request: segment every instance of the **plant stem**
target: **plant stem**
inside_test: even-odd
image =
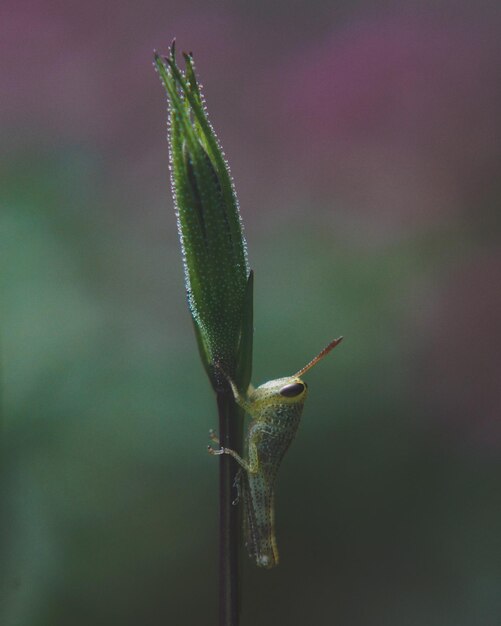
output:
[[[220,626],[238,626],[239,618],[239,588],[238,565],[240,540],[238,508],[232,505],[234,498],[234,487],[235,477],[238,470],[237,464],[231,456],[224,454],[220,458],[219,540],[219,596]],[[217,401],[219,417],[219,437],[222,446],[232,449],[239,449],[238,443],[240,418],[238,409],[230,392],[225,391],[217,393]]]

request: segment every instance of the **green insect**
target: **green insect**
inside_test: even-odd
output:
[[[241,394],[232,380],[227,377],[236,402],[251,418],[246,440],[246,459],[242,458],[236,451],[226,448],[215,449],[209,446],[209,452],[214,455],[228,454],[232,456],[242,468],[237,476],[236,485],[244,506],[244,518],[245,540],[249,555],[259,567],[270,568],[278,565],[279,559],[275,533],[275,520],[274,499],[275,481],[280,464],[297,431],[307,394],[307,385],[299,378],[329,353],[343,339],[340,337],[329,344],[308,364],[292,376],[269,381],[255,389],[250,386],[245,397]],[[212,430],[209,437],[219,446],[219,441]]]

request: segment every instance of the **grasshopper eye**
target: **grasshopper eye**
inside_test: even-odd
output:
[[[304,390],[306,386],[302,383],[293,383],[284,386],[280,390],[280,395],[287,397],[294,397],[300,395]]]

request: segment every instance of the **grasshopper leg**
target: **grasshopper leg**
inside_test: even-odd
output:
[[[239,464],[244,470],[249,471],[250,467],[247,461],[246,461],[235,451],[231,449],[222,447],[216,449],[209,445],[208,450],[209,454],[216,456],[219,456],[225,454],[232,456]]]

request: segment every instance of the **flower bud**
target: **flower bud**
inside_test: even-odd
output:
[[[169,106],[169,145],[171,180],[182,250],[188,302],[194,325],[202,361],[215,389],[225,386],[225,375],[229,376],[245,390],[250,380],[252,352],[252,273],[249,269],[238,204],[229,169],[218,141],[210,124],[195,74],[192,55],[184,55],[187,69],[183,73],[176,64],[174,43],[169,56],[164,58],[155,54],[155,66],[167,91]]]

